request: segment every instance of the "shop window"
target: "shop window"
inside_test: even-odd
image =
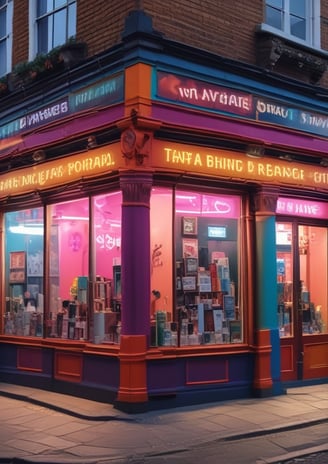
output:
[[[35,17],[36,39],[35,54],[46,53],[56,47],[65,43],[70,38],[76,36],[76,19],[77,11],[76,0],[35,0],[30,3],[32,9],[32,17]]]
[[[277,303],[278,313],[278,321],[280,337],[287,337],[293,335],[293,309],[294,305],[293,296],[293,243],[292,223],[276,223],[276,248],[277,276],[277,285],[278,299]]]
[[[309,334],[316,334],[327,333],[328,311],[328,276],[327,263],[328,239],[327,228],[312,226],[298,225],[300,282],[299,297],[300,310],[302,315],[302,331],[304,335]]]
[[[172,288],[173,278],[172,252],[173,247],[172,230],[172,201],[173,195],[171,189],[159,188],[154,188],[151,195],[150,206],[151,253],[151,345],[177,344],[176,330],[171,331],[172,326],[174,329],[174,297]],[[164,329],[166,336],[166,340],[164,343]]]
[[[276,33],[293,41],[301,42],[315,48],[320,48],[320,2],[315,0],[266,0],[265,5],[265,25],[266,30]]]
[[[192,191],[176,190],[174,203],[168,194],[166,213],[163,207],[158,207],[158,215],[161,219],[158,224],[164,241],[153,239],[153,251],[162,252],[156,256],[158,266],[165,266],[166,252],[165,248],[170,241],[168,237],[172,226],[169,219],[170,205],[174,204],[174,227],[175,261],[173,268],[174,276],[164,268],[162,282],[175,281],[174,309],[172,307],[169,293],[163,294],[159,285],[153,288],[156,310],[154,314],[157,346],[177,345],[181,346],[241,343],[243,339],[242,330],[242,311],[239,300],[240,289],[239,280],[239,266],[240,206],[240,198],[236,196],[202,194]],[[152,221],[152,231],[156,224]]]
[[[18,211],[5,213],[4,217],[5,231],[5,285],[6,293],[5,298],[4,333],[9,335],[32,336],[43,336],[44,284],[44,268],[43,264],[44,248],[44,229],[43,208],[34,208]]]
[[[13,6],[13,2],[10,0],[0,0],[0,77],[5,75],[10,72],[11,64],[12,30]]]
[[[46,316],[47,337],[71,339],[88,339],[88,286],[89,264],[89,201],[87,197],[80,200],[58,203],[47,207],[49,230],[49,264],[48,285],[49,293],[46,308]]]
[[[5,229],[5,270],[6,304],[4,318],[4,333],[12,335],[46,337],[88,341],[96,343],[120,343],[121,289],[121,191],[87,198],[47,206],[47,232],[44,228],[43,207],[6,213],[4,217]],[[46,258],[44,267],[44,252]]]
[[[328,265],[327,261],[328,243],[328,228],[308,225],[294,225],[290,223],[279,222],[276,226],[277,267],[278,309],[278,320],[280,336],[285,337],[296,335],[297,332],[307,335],[327,333],[328,313]],[[298,262],[292,263],[295,255]],[[293,240],[293,236],[298,238]]]
[[[121,330],[121,296],[122,292],[121,283],[121,215],[122,195],[120,191],[98,196],[92,199],[93,235],[93,255],[91,277],[90,281],[91,285],[91,313],[93,316],[93,321],[91,321],[91,339],[96,343],[119,343]]]

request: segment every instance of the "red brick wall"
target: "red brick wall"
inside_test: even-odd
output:
[[[262,0],[205,0],[201,2],[197,0],[167,0],[156,7],[156,3],[151,0],[144,0],[144,7],[152,14],[155,28],[165,33],[168,38],[191,45],[198,48],[207,50],[220,55],[251,63],[255,63],[254,42],[254,26],[262,22],[263,14]]]
[[[28,20],[28,0],[20,0],[20,2],[14,2],[14,9],[13,32],[13,57],[12,55],[13,64],[28,60],[29,37]]]
[[[264,1],[260,0],[195,0],[120,0],[98,0],[94,3],[87,0],[78,0],[77,38],[87,42],[89,55],[97,54],[120,42],[125,20],[129,12],[135,8],[137,4],[142,4],[143,8],[153,19],[153,27],[163,34],[166,38],[212,52],[218,55],[253,64],[256,62],[255,27],[263,21]],[[28,0],[22,0],[14,3],[14,42],[13,64],[26,60],[28,56]],[[328,50],[328,0],[321,0],[321,30],[322,48]],[[303,79],[301,73],[290,70],[289,75],[296,78]],[[328,77],[321,82],[328,86]]]

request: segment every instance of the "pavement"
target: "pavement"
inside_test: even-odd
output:
[[[286,394],[274,397],[242,399],[167,409],[135,414],[127,414],[116,409],[111,405],[62,394],[0,382],[0,463],[56,463],[86,464],[122,462],[146,462],[141,458],[148,457],[148,462],[155,462],[155,456],[183,452],[197,446],[204,446],[208,443],[238,440],[283,431],[297,430],[312,426],[328,423],[328,384],[295,387],[287,389]],[[297,453],[284,453],[278,456],[263,456],[255,464],[280,463],[304,454],[304,449]],[[310,450],[315,452],[328,451],[328,442],[324,439],[324,443]]]

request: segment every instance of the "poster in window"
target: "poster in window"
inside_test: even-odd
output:
[[[198,240],[196,239],[186,238],[182,240],[182,248],[183,258],[197,258],[198,260]]]
[[[223,306],[226,320],[234,320],[236,315],[235,310],[235,300],[233,296],[229,295],[224,295],[223,298]]]
[[[10,263],[9,265],[10,269],[25,269],[26,259],[26,255],[24,251],[17,251],[15,252],[10,252]]]
[[[19,251],[15,252],[9,252],[9,279],[10,283],[24,283],[26,279],[26,253],[23,251]]]
[[[182,234],[185,235],[189,235],[193,236],[197,235],[197,217],[183,217],[182,220]]]
[[[195,291],[196,289],[196,276],[185,276],[183,277],[182,278],[182,283],[183,291]]]
[[[190,258],[185,258],[184,262],[185,264],[185,275],[196,275],[198,271],[198,260],[197,258],[189,257]]]

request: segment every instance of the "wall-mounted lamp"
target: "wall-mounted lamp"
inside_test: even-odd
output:
[[[291,155],[287,154],[283,154],[279,156],[279,159],[290,162],[293,161],[293,157]]]
[[[248,157],[255,158],[260,158],[264,156],[264,147],[260,145],[249,145],[246,150],[246,154]]]
[[[33,161],[38,162],[43,161],[46,157],[45,151],[40,149],[35,151],[32,156]]]
[[[98,144],[97,143],[96,137],[93,135],[92,135],[88,137],[87,142],[87,148],[90,149],[97,147]]]

